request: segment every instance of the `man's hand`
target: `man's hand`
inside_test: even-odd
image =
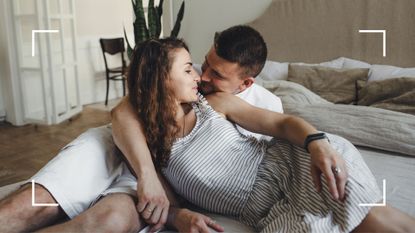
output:
[[[186,209],[178,209],[174,215],[174,219],[173,224],[176,229],[180,232],[187,233],[210,233],[209,228],[211,228],[218,232],[224,232],[224,228],[218,224],[209,217],[199,213]]]
[[[139,178],[137,184],[137,193],[138,197],[137,210],[139,214],[148,224],[153,225],[150,231],[153,232],[159,230],[166,224],[170,203],[165,191],[158,178],[156,172],[150,172],[147,176]]]
[[[313,180],[318,192],[322,191],[321,190],[321,177],[322,173],[326,177],[329,191],[335,200],[340,200],[344,201],[345,193],[345,187],[348,175],[347,172],[345,162],[338,154],[330,144],[327,140],[317,140],[310,143],[308,148],[310,152],[311,156],[311,173]]]

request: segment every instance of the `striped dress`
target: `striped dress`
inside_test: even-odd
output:
[[[367,214],[371,207],[361,207],[358,203],[373,203],[381,201],[381,195],[373,176],[354,146],[344,139],[335,135],[328,135],[332,145],[345,160],[349,176],[346,188],[346,199],[344,203],[333,201],[323,177],[323,187],[321,192],[317,193],[310,174],[310,155],[302,148],[291,144],[283,140],[274,139],[270,142],[256,140],[255,138],[242,135],[233,124],[222,117],[209,106],[202,96],[199,102],[192,105],[197,117],[195,126],[187,136],[178,139],[174,142],[168,166],[162,169],[162,173],[177,193],[191,203],[212,212],[233,217],[252,227],[257,231],[268,232],[349,232],[355,228]]]

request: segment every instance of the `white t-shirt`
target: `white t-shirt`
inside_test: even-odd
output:
[[[273,94],[269,91],[263,87],[259,85],[254,83],[251,87],[248,88],[242,92],[236,95],[250,104],[257,107],[269,110],[275,112],[283,113],[283,108],[282,103],[279,97]],[[258,139],[264,139],[270,141],[272,137],[251,132],[237,125],[236,125],[238,130],[243,134],[249,136],[253,136]]]
[[[236,95],[250,104],[255,106],[261,108],[276,112],[283,113],[282,103],[279,97],[271,93],[271,92],[259,85],[254,83],[253,85],[240,93]],[[264,139],[270,141],[272,137],[264,135],[251,132],[237,125],[236,124],[237,129],[243,134],[248,136],[252,136],[258,139]],[[201,64],[194,64],[194,69],[201,75]]]

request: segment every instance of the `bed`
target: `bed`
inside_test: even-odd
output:
[[[415,108],[415,67],[415,48],[415,15],[415,2],[408,0],[389,1],[385,0],[274,0],[264,14],[249,24],[261,32],[269,48],[268,63],[256,81],[281,97],[285,113],[301,116],[321,130],[341,135],[349,140],[357,147],[376,178],[379,186],[382,190],[384,179],[386,183],[386,203],[395,207],[415,217],[415,112],[409,109]],[[379,99],[373,103],[357,100],[356,103],[334,104],[320,97],[328,94],[300,79],[309,74],[320,76],[328,69],[345,71],[353,69],[368,69],[367,78],[363,82],[366,86],[383,83],[389,87],[399,82],[404,77],[409,79],[408,89],[396,87],[399,93],[394,93],[386,87],[365,93],[359,91],[360,80],[356,80],[356,93],[369,95],[369,99]],[[409,107],[402,114],[402,109],[384,106],[386,100],[377,98],[389,90],[394,95],[405,94],[409,98],[403,102]],[[384,57],[382,46],[382,33],[358,33],[362,30],[386,30],[386,48]],[[335,89],[340,80],[324,87],[327,91],[331,86]],[[314,92],[296,84],[300,83],[311,88]],[[322,70],[312,66],[327,67]],[[321,81],[323,77],[315,77]]]
[[[285,112],[305,118],[320,130],[338,134],[350,140],[358,148],[377,180],[379,187],[385,187],[386,195],[385,202],[415,217],[415,114],[404,113],[366,105],[359,105],[359,100],[355,92],[351,103],[347,103],[327,101],[318,90],[314,91],[303,86],[292,74],[294,70],[308,69],[315,73],[321,73],[321,66],[331,75],[339,69],[346,72],[351,69],[359,69],[366,74],[366,79],[355,79],[353,91],[357,92],[358,84],[402,78],[415,78],[415,67],[415,56],[415,1],[410,0],[273,0],[264,14],[249,24],[262,33],[269,49],[268,60],[264,69],[257,79],[257,83],[267,88],[282,99]],[[229,232],[249,232],[253,230],[233,220],[222,216],[209,214]],[[385,30],[387,41],[384,57],[382,46],[382,32],[374,33],[359,33],[360,29],[371,30]],[[413,90],[408,89],[409,98],[404,101],[410,107],[415,107],[415,98],[411,99]],[[3,187],[0,193],[0,198],[18,186],[14,185]],[[331,91],[327,86],[322,89]]]

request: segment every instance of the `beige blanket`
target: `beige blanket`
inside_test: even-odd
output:
[[[362,106],[334,104],[327,101],[300,85],[295,83],[279,80],[281,81],[263,82],[259,83],[282,99],[285,112],[294,115],[301,117],[311,123],[319,130],[337,134],[346,138],[356,145],[363,146],[406,154],[407,155],[415,156],[415,116],[408,114],[370,107]]]
[[[415,115],[415,78],[412,77],[404,78],[397,78],[378,81],[368,83],[359,90],[358,95],[358,105],[362,105],[369,106],[402,112],[410,114]]]

